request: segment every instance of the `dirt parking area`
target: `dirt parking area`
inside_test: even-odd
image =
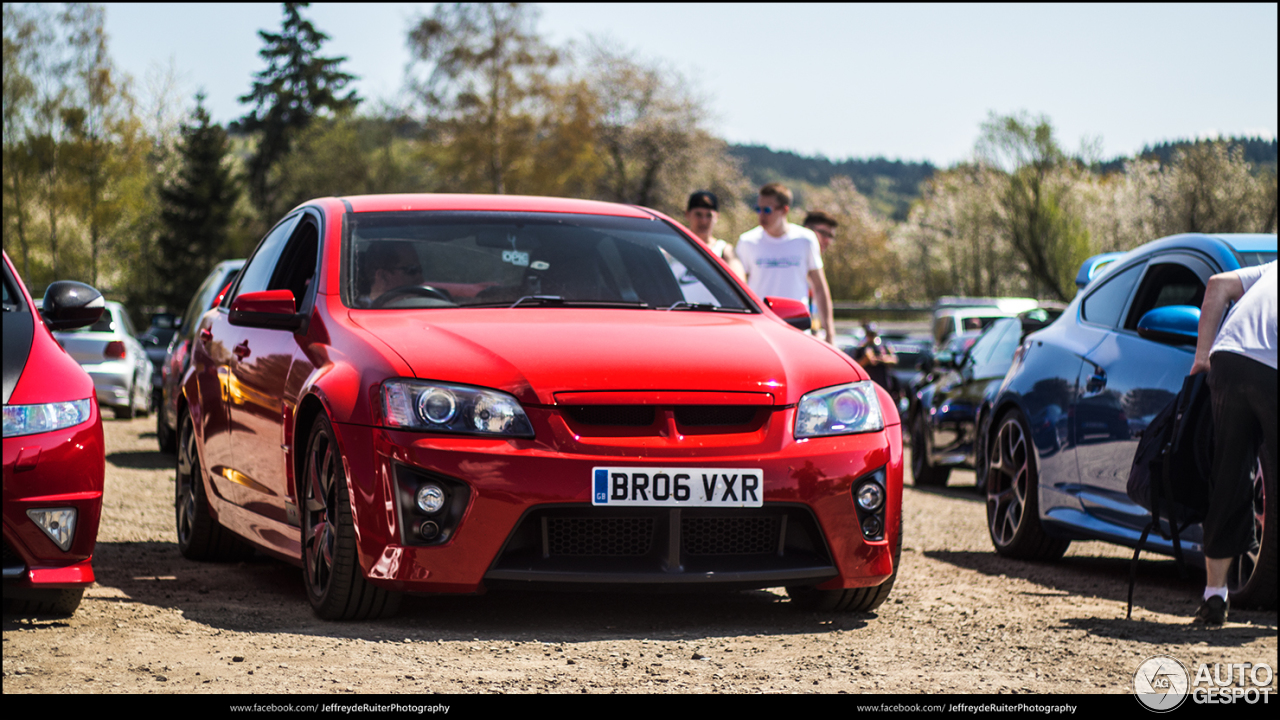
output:
[[[173,457],[157,452],[153,419],[106,420],[107,472],[105,512],[94,564],[98,580],[70,619],[35,619],[5,614],[3,622],[3,689],[5,693],[895,693],[1130,693],[1138,664],[1155,655],[1173,656],[1193,672],[1200,663],[1264,663],[1277,668],[1277,619],[1274,613],[1233,610],[1227,626],[1211,629],[1191,624],[1203,577],[1180,579],[1172,560],[1144,555],[1132,621],[1124,619],[1130,552],[1100,542],[1075,543],[1058,564],[1001,560],[990,550],[983,501],[972,492],[973,473],[956,472],[946,491],[905,490],[905,540],[897,584],[888,601],[872,615],[796,612],[781,589],[708,595],[663,595],[496,592],[481,596],[409,598],[396,618],[377,622],[329,623],[313,616],[297,568],[265,557],[237,564],[201,564],[182,559],[173,540]]]

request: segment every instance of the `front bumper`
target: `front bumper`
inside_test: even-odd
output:
[[[893,575],[892,554],[901,512],[902,462],[900,426],[894,425],[875,433],[798,441],[790,438],[793,409],[786,409],[743,446],[704,439],[686,448],[676,441],[619,447],[612,437],[593,446],[586,439],[556,431],[551,442],[426,434],[336,423],[351,490],[361,567],[371,582],[395,591],[475,593],[495,584],[557,583],[562,585],[767,587],[813,584],[825,589],[877,586]],[[712,468],[762,468],[764,507],[737,509],[608,508],[591,506],[592,467],[606,465],[669,467],[674,464]],[[435,544],[415,544],[402,481],[406,474],[455,483],[466,497],[455,523]],[[545,534],[555,525],[567,532],[585,528],[609,534],[640,525],[649,539],[620,554],[587,549],[557,552]],[[865,540],[853,502],[852,487],[879,469],[883,469],[886,494],[882,537]],[[690,533],[740,540],[702,540],[700,548],[690,545]],[[534,418],[534,424],[545,427],[546,418]]]
[[[3,439],[3,576],[6,588],[71,588],[88,586],[95,581],[91,561],[96,543],[101,513],[105,465],[102,426],[97,404],[91,404],[91,419],[72,428],[41,434]],[[76,517],[70,547],[64,552],[28,515],[29,510],[57,509],[74,508]]]

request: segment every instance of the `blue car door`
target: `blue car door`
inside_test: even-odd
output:
[[[1154,256],[1143,270],[1141,280],[1113,327],[1101,331],[1100,341],[1086,353],[1077,382],[1079,397],[1073,413],[1072,428],[1080,476],[1079,499],[1087,513],[1107,522],[1140,530],[1149,520],[1146,510],[1131,502],[1126,495],[1127,480],[1138,438],[1154,416],[1175,396],[1193,361],[1194,344],[1167,344],[1139,337],[1136,328],[1141,317],[1154,308],[1172,305],[1201,305],[1206,281],[1214,271],[1203,257],[1183,251]]]

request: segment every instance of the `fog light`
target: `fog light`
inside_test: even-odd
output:
[[[57,508],[49,509],[28,510],[26,515],[64,552],[69,551],[73,540],[77,515],[76,508]]]
[[[445,492],[440,486],[433,483],[428,483],[420,487],[416,494],[416,505],[423,512],[427,514],[433,514],[437,512],[444,506],[445,500]]]
[[[874,511],[878,509],[883,505],[884,499],[884,491],[878,483],[872,482],[866,482],[857,489],[855,495],[857,503],[863,510],[870,511]]]
[[[882,534],[883,526],[878,517],[874,516],[869,516],[862,521],[861,528],[864,535],[869,538],[873,538],[878,537]]]
[[[440,528],[438,524],[432,521],[424,521],[419,527],[418,533],[421,538],[428,541],[433,540],[440,535]]]

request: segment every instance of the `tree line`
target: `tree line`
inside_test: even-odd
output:
[[[718,235],[732,240],[755,224],[755,190],[765,179],[794,181],[796,223],[810,209],[823,209],[840,220],[840,233],[826,256],[828,279],[837,300],[919,303],[947,294],[1026,295],[1066,301],[1079,263],[1091,253],[1129,248],[1174,231],[1276,232],[1276,165],[1247,160],[1239,144],[1205,142],[1176,148],[1169,156],[1130,160],[1115,169],[1063,150],[1047,117],[993,115],[980,127],[972,160],[947,169],[882,159],[834,162],[727,143],[712,132],[707,102],[678,71],[598,37],[553,47],[537,30],[538,9],[525,4],[442,4],[412,22],[405,37],[413,54],[400,104],[370,102],[353,91],[344,58],[325,54],[327,35],[306,19],[307,3],[284,3],[280,28],[260,31],[262,66],[239,99],[246,112],[225,128],[212,120],[200,92],[191,101],[174,95],[172,74],[135,80],[111,64],[100,5],[4,5],[3,237],[5,249],[34,292],[55,279],[79,279],[99,287],[134,310],[181,309],[214,262],[247,254],[275,220],[300,202],[319,196],[390,192],[479,192],[578,197],[645,205],[679,218],[690,191],[707,188],[722,198]]]

